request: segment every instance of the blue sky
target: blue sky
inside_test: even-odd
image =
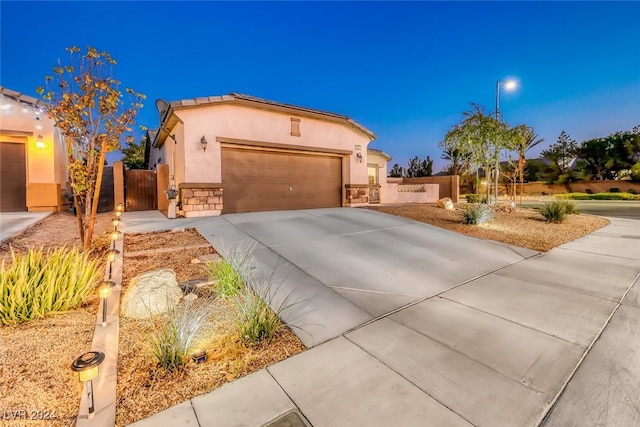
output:
[[[139,115],[138,123],[153,128],[158,123],[154,103],[157,98],[169,100],[241,92],[277,101],[346,114],[376,133],[378,139],[370,145],[383,150],[403,166],[413,156],[434,158],[436,172],[445,166],[438,143],[473,101],[495,110],[495,81],[514,76],[522,83],[514,92],[501,92],[501,113],[510,124],[525,123],[535,128],[547,145],[554,142],[563,129],[579,142],[640,125],[640,2],[268,2],[0,2],[0,7],[1,46],[0,85],[34,96],[35,90],[59,59],[66,58],[65,46],[91,46],[110,52],[118,62],[115,75],[123,84],[147,95],[146,105]]]

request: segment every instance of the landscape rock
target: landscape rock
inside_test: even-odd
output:
[[[211,254],[201,255],[196,258],[192,259],[191,262],[193,264],[205,263],[212,262],[216,262],[222,259],[222,258],[219,254],[213,253],[215,254]]]
[[[123,316],[128,318],[143,319],[151,317],[154,315],[168,311],[169,307],[176,305],[184,295],[178,284],[174,270],[161,269],[147,272],[137,275],[131,280],[122,300],[122,312]]]
[[[449,197],[445,197],[440,199],[437,201],[437,206],[440,208],[448,209],[449,210],[453,210],[454,206],[452,201]]]

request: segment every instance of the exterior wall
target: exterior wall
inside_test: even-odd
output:
[[[181,184],[179,187],[182,214],[187,217],[219,216],[223,208],[223,192],[221,184],[211,184],[202,183],[198,184]]]
[[[394,203],[435,203],[439,197],[439,184],[427,184],[411,185],[411,187],[421,187],[421,191],[402,191],[404,184],[392,183],[381,184],[381,203],[385,203],[389,204]]]
[[[367,184],[366,153],[369,137],[360,131],[347,125],[304,116],[236,105],[223,104],[176,110],[176,114],[184,124],[184,160],[182,164],[187,165],[182,178],[178,172],[175,177],[180,182],[221,183],[221,143],[216,140],[218,137],[305,147],[316,147],[353,152],[343,162],[343,184]],[[291,136],[291,117],[300,118],[300,136]],[[204,136],[209,143],[205,152],[201,149],[200,140]],[[356,156],[356,146],[359,146],[364,159],[360,162]],[[175,162],[180,163],[177,157]]]
[[[454,203],[458,203],[460,194],[459,185],[459,175],[450,175],[446,176],[436,176],[413,178],[402,178],[404,184],[439,184],[439,198],[447,197],[451,198]]]
[[[62,190],[69,187],[66,166],[67,162],[65,142],[62,136],[46,113],[37,114],[33,108],[24,109],[22,104],[5,96],[1,113],[0,129],[2,141],[24,143],[26,158],[26,197],[28,211],[59,211],[63,205]],[[39,134],[43,137],[44,146],[40,147],[36,145]]]

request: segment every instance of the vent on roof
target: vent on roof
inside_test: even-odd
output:
[[[157,99],[155,104],[159,114],[159,121],[161,122],[169,107],[169,103],[166,101],[161,99]]]

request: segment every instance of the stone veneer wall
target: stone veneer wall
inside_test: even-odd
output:
[[[368,204],[369,199],[368,195],[369,191],[369,184],[345,184],[346,193],[345,206],[357,206],[364,205]]]
[[[179,184],[179,190],[180,194],[179,199],[181,202],[181,213],[186,217],[220,216],[223,208],[223,188],[221,184],[208,184]]]

